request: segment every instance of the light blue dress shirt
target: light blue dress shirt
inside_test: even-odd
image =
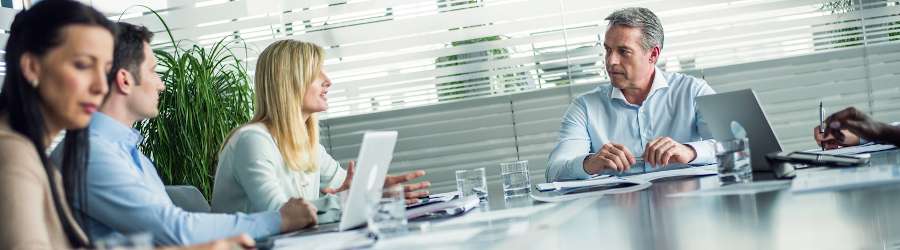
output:
[[[175,206],[166,192],[164,185],[151,161],[138,150],[138,144],[143,140],[139,132],[98,111],[92,118],[89,126],[90,150],[86,186],[87,210],[79,207],[77,202],[73,204],[74,211],[85,214],[86,220],[83,225],[90,236],[95,240],[115,236],[145,232],[151,233],[156,244],[167,245],[182,245],[200,243],[245,233],[257,238],[273,235],[280,232],[281,219],[278,210],[251,214],[233,214],[192,213]],[[54,160],[60,160],[61,149],[56,148]]]
[[[700,165],[715,163],[715,143],[702,120],[696,107],[696,97],[716,93],[704,80],[682,74],[664,72],[656,67],[650,93],[641,105],[630,104],[625,98],[621,90],[608,83],[577,97],[569,107],[562,121],[559,141],[549,157],[549,165],[546,171],[547,181],[574,179],[586,179],[591,176],[583,169],[583,160],[588,156],[599,151],[605,143],[616,143],[624,145],[636,157],[643,155],[646,144],[659,137],[669,137],[678,142],[690,145],[696,152],[696,158],[689,164]],[[640,162],[630,168],[627,174],[654,171],[651,165]],[[614,174],[608,171],[603,174]]]

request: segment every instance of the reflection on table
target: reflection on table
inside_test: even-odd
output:
[[[744,187],[721,187],[716,176],[663,180],[642,191],[555,203],[537,203],[526,197],[514,200],[493,199],[475,211],[453,218],[410,223],[412,230],[406,235],[378,240],[372,248],[381,249],[614,249],[871,249],[900,248],[900,208],[900,150],[872,154],[870,165],[856,168],[811,168],[800,170],[794,182],[756,182]],[[865,177],[879,179],[874,185],[854,185],[833,190],[823,189],[810,192],[793,192],[790,185],[814,179],[839,178],[835,181]]]

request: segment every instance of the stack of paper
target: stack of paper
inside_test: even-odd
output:
[[[413,219],[430,214],[437,213],[448,215],[455,215],[463,213],[473,209],[479,205],[479,197],[472,195],[464,198],[453,199],[449,201],[443,201],[431,204],[421,206],[409,209],[405,212],[408,219]]]
[[[570,181],[546,183],[539,184],[539,189],[552,191],[531,194],[532,198],[539,201],[548,202],[559,202],[586,197],[599,196],[606,194],[611,194],[632,192],[641,190],[651,186],[652,181],[665,178],[677,177],[696,176],[713,175],[717,174],[718,165],[710,165],[652,172],[648,173],[626,176],[614,176],[604,175],[591,178],[586,180]]]
[[[717,174],[717,165],[711,165],[683,168],[672,170],[657,171],[646,173],[627,176],[616,176],[604,175],[598,176],[585,180],[570,181],[554,182],[546,184],[540,184],[553,187],[553,189],[560,190],[574,188],[616,184],[625,183],[635,183],[639,184],[665,178],[691,176],[695,176],[712,175]]]
[[[631,180],[635,180],[651,182],[652,181],[667,178],[681,177],[698,176],[714,175],[718,173],[718,164],[712,164],[710,165],[692,167],[670,170],[658,171],[624,177]]]

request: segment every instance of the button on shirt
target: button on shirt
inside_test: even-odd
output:
[[[90,150],[86,185],[87,209],[80,208],[78,201],[73,204],[74,210],[84,214],[86,218],[85,227],[93,239],[101,239],[122,234],[151,233],[156,244],[169,245],[182,245],[200,243],[245,233],[257,238],[273,235],[279,233],[281,220],[279,212],[273,211],[250,214],[227,214],[193,213],[185,211],[173,204],[154,166],[149,159],[138,150],[138,144],[143,140],[138,132],[102,113],[98,112],[93,115],[89,126],[90,136]],[[54,160],[60,159],[61,149],[54,151]]]
[[[616,143],[624,145],[636,157],[643,156],[646,144],[659,137],[669,137],[678,142],[690,145],[696,152],[696,158],[689,164],[700,165],[715,163],[714,142],[696,107],[696,97],[716,93],[704,80],[678,73],[668,73],[656,68],[650,91],[641,105],[630,104],[625,98],[621,90],[609,84],[600,86],[593,90],[577,97],[569,107],[563,119],[558,143],[550,155],[546,176],[548,181],[572,179],[586,179],[591,176],[582,168],[585,157],[597,152],[607,143]],[[651,165],[640,162],[628,170],[627,174],[654,171]]]

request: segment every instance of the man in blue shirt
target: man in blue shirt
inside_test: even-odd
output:
[[[156,61],[149,45],[152,35],[145,27],[119,23],[112,68],[109,74],[110,91],[104,103],[89,124],[90,150],[86,182],[86,192],[80,195],[87,199],[85,207],[74,206],[74,210],[85,215],[86,221],[82,222],[88,234],[96,240],[122,234],[151,233],[156,244],[165,245],[182,245],[199,243],[246,233],[255,238],[264,237],[313,225],[316,221],[316,207],[301,199],[291,199],[280,210],[250,214],[231,214],[189,213],[175,206],[167,194],[152,162],[137,149],[143,137],[131,126],[137,121],[158,116],[157,106],[160,93],[165,87],[155,70]],[[57,160],[61,148],[53,153]]]
[[[604,41],[606,70],[611,81],[611,85],[603,85],[576,98],[570,106],[563,119],[560,134],[560,139],[550,156],[546,177],[548,181],[571,179],[585,179],[596,174],[610,174],[642,172],[650,171],[652,167],[673,164],[706,164],[715,162],[714,143],[696,108],[695,97],[714,93],[713,89],[703,80],[677,73],[666,73],[655,67],[663,47],[663,28],[657,16],[645,8],[628,8],[614,12],[606,18],[609,22]]]

